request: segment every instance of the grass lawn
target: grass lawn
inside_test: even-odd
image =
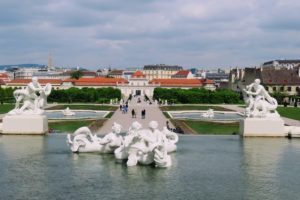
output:
[[[0,106],[0,114],[4,114],[8,112],[13,109],[14,109],[15,105],[13,104],[3,104],[1,105]]]
[[[167,112],[163,112],[163,114],[167,119],[171,118],[169,114]]]
[[[106,115],[105,119],[106,117],[107,119],[113,117],[111,116],[115,113],[114,112],[110,112]]]
[[[115,106],[98,105],[94,105],[84,104],[80,105],[74,104],[76,105],[70,104],[61,104],[63,105],[58,105],[50,108],[46,110],[62,110],[67,108],[68,107],[73,110],[101,110],[114,111],[119,108]]]
[[[79,128],[83,126],[88,126],[91,130],[92,132],[95,131],[102,126],[105,120],[79,120],[75,121],[67,121],[53,122],[49,122],[49,130],[52,129],[58,132],[67,133],[72,133]]]
[[[277,107],[277,110],[278,112],[281,116],[297,120],[300,120],[300,108],[290,107]]]
[[[239,124],[238,122],[230,123],[222,123],[210,122],[200,121],[184,120],[185,124],[187,125],[199,134],[216,135],[227,135],[238,134],[239,130]]]
[[[210,109],[210,108],[215,110],[216,111],[232,111],[232,110],[224,108],[220,106],[201,105],[182,105],[178,106],[163,106],[159,108],[163,111],[172,111],[189,110],[206,110]]]

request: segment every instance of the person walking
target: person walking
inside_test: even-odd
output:
[[[132,118],[136,118],[136,114],[134,109],[132,109],[131,114],[132,114]]]
[[[143,116],[144,120],[146,117],[146,110],[144,109]]]
[[[141,112],[141,118],[144,119],[144,108]]]

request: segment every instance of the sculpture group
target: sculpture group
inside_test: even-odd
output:
[[[276,110],[276,109],[278,105],[277,100],[269,95],[269,94],[265,89],[260,83],[261,83],[260,79],[255,79],[253,83],[249,85],[243,90],[243,94],[244,100],[246,104],[246,117],[256,117],[260,118],[273,117],[280,117]]]
[[[16,102],[15,108],[7,114],[12,115],[20,115],[24,114],[29,115],[36,114],[40,115],[44,113],[44,108],[47,104],[47,97],[50,95],[52,87],[49,83],[42,87],[39,83],[37,78],[33,77],[31,82],[27,85],[25,89],[18,89],[13,92]],[[21,103],[23,103],[22,107]]]
[[[114,123],[112,127],[112,132],[101,138],[94,134],[86,127],[79,128],[72,134],[67,134],[67,142],[70,146],[72,152],[89,152],[110,153],[114,153],[115,158],[119,160],[127,160],[127,166],[134,166],[138,164],[148,165],[154,163],[156,167],[169,167],[172,163],[169,153],[176,151],[177,147],[178,137],[176,133],[169,131],[165,126],[162,131],[158,130],[158,123],[155,121],[150,121],[148,129],[142,129],[142,125],[136,121],[133,122],[128,131],[123,137],[121,134],[121,125]]]

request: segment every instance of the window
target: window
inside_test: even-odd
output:
[[[265,87],[266,91],[269,91],[269,88],[267,87]]]
[[[284,87],[280,87],[280,91],[283,92],[284,91]]]
[[[291,87],[288,87],[287,89],[290,93],[291,91]]]
[[[276,91],[276,87],[274,87],[272,88],[275,93]]]

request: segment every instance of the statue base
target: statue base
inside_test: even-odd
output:
[[[245,137],[284,137],[288,135],[284,132],[286,132],[284,128],[284,122],[280,117],[276,118],[247,118],[243,120],[240,121],[240,135],[244,136]]]
[[[48,120],[46,116],[44,115],[7,115],[3,118],[2,129],[2,134],[6,134],[27,135],[43,135],[47,133],[48,131]]]

